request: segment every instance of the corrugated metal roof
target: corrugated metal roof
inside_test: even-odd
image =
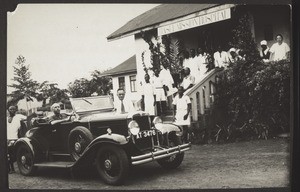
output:
[[[212,7],[218,6],[220,4],[162,4],[136,17],[117,30],[107,37],[108,41],[113,39],[137,30],[140,30],[147,27],[150,27],[157,24],[174,19],[194,13],[199,11],[208,9]]]
[[[119,65],[114,68],[111,69],[101,74],[101,76],[113,76],[123,74],[136,72],[137,71],[136,66],[136,56],[134,55]]]

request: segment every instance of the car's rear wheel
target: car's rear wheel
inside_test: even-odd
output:
[[[111,145],[105,145],[98,150],[96,158],[96,164],[98,172],[100,176],[104,181],[106,183],[112,185],[119,185],[123,183],[125,178],[128,174],[129,167],[129,163],[127,155],[125,151],[121,148],[117,146]]]
[[[176,154],[169,157],[164,158],[160,159],[157,160],[157,161],[163,168],[170,169],[174,169],[178,167],[182,162],[184,157],[184,153],[182,152],[183,153]],[[182,144],[180,137],[179,137],[174,134],[170,135],[169,136],[169,145],[170,147],[177,146]]]
[[[81,126],[74,128],[70,133],[68,138],[69,148],[72,159],[76,161],[77,160],[81,157],[85,149],[90,143],[93,139],[92,133],[86,128]]]
[[[24,145],[20,145],[17,150],[17,163],[19,170],[21,174],[26,176],[31,175],[32,175],[36,172],[37,168],[37,167],[34,166],[34,157],[32,152],[30,148]]]

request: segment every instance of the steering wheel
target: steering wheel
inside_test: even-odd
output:
[[[73,115],[75,119],[76,118],[76,114],[73,110],[71,113],[67,113],[65,114],[70,117],[69,118],[68,120],[71,121],[72,121],[72,119]]]

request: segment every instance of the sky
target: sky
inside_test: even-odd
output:
[[[135,53],[134,40],[133,36],[128,37],[108,42],[106,37],[135,17],[158,5],[156,4],[19,4],[16,10],[8,13],[7,30],[7,84],[12,84],[13,72],[13,66],[18,55],[23,55],[26,60],[25,64],[28,65],[33,79],[39,82],[48,81],[52,83],[57,83],[59,88],[64,89],[71,82],[79,78],[90,78],[91,71],[98,70],[103,71],[114,67],[131,57]],[[8,93],[13,90],[8,87]]]

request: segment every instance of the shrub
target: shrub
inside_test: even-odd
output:
[[[254,137],[267,139],[269,133],[274,134],[289,131],[290,107],[290,62],[286,60],[264,63],[259,57],[258,51],[255,42],[251,33],[249,14],[245,14],[239,21],[238,25],[233,30],[233,39],[232,46],[242,50],[246,53],[245,60],[241,60],[231,64],[220,74],[221,81],[216,85],[217,93],[214,108],[212,111],[212,115],[215,120],[216,124],[221,125],[222,129],[228,131],[222,131],[227,134],[226,139],[233,135],[237,135],[241,138],[249,138]],[[217,126],[213,125],[212,129]]]
[[[223,114],[218,116],[217,122],[221,122],[223,125],[234,124],[237,130],[242,127],[246,129],[251,129],[252,133],[256,134],[258,138],[266,138],[265,134],[271,133],[275,134],[288,131],[289,129],[290,105],[290,62],[286,61],[272,62],[266,63],[260,62],[252,63],[249,61],[242,61],[232,64],[228,69],[224,70],[221,76],[221,80],[217,86],[217,96],[215,104],[215,108],[223,111]],[[247,68],[247,65],[252,67]],[[250,131],[244,131],[248,133]]]

